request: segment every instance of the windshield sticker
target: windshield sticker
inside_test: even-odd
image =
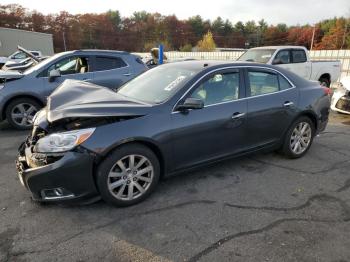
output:
[[[180,76],[178,77],[173,81],[167,85],[164,89],[166,91],[170,91],[174,88],[182,81],[187,77],[185,76]]]

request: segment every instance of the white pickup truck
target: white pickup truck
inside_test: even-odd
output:
[[[331,83],[335,81],[340,77],[341,69],[341,64],[339,60],[329,61],[330,60],[318,61],[310,61],[308,50],[302,46],[266,46],[264,47],[258,47],[247,50],[242,56],[237,59],[240,61],[248,61],[276,65],[280,66],[293,72],[306,79],[318,81],[323,85],[329,87]]]

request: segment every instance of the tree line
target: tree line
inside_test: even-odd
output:
[[[248,21],[244,23],[239,21],[234,24],[227,19],[225,20],[219,17],[212,21],[204,19],[199,15],[194,16],[184,20],[179,19],[174,15],[165,16],[158,13],[149,13],[145,11],[135,12],[129,17],[122,17],[119,11],[111,10],[100,14],[90,13],[74,15],[64,11],[59,13],[45,15],[37,11],[28,9],[16,4],[0,5],[0,27],[14,28],[53,34],[55,52],[63,52],[66,46],[67,50],[88,48],[111,49],[139,52],[148,51],[160,43],[164,44],[166,50],[172,50],[189,51],[200,43],[203,36],[210,32],[216,47],[229,48],[246,48],[267,45],[300,45],[310,48],[313,34],[314,36],[313,49],[350,49],[350,18],[337,17],[321,21],[313,26],[307,24],[303,25],[289,26],[283,23],[275,25],[270,25],[263,19],[259,21]]]

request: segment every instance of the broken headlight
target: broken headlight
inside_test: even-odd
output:
[[[92,135],[96,128],[86,128],[88,129],[83,129],[65,132],[59,133],[54,133],[44,137],[38,140],[33,150],[38,153],[53,153],[64,152],[70,150],[79,145],[88,139]]]

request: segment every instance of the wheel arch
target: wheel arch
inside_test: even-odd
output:
[[[318,126],[317,115],[313,112],[309,110],[310,111],[304,111],[299,114],[294,118],[293,122],[299,118],[304,116],[307,117],[313,122],[315,129],[316,131],[318,128]]]
[[[9,104],[13,101],[17,99],[26,98],[31,99],[35,101],[41,106],[43,107],[45,104],[42,100],[35,96],[30,94],[20,94],[22,95],[17,95],[10,98],[6,101],[3,107],[1,118],[3,120],[7,119],[6,118],[6,110]]]
[[[164,154],[163,152],[157,144],[153,141],[148,139],[142,138],[133,138],[135,139],[130,139],[122,141],[108,149],[99,160],[96,164],[96,167],[115,150],[122,146],[130,145],[131,144],[139,144],[144,146],[148,148],[155,154],[159,161],[160,169],[160,177],[164,177],[166,170],[166,164]]]
[[[318,79],[318,81],[319,81],[324,78],[328,80],[330,84],[331,82],[331,75],[328,73],[322,73]]]

